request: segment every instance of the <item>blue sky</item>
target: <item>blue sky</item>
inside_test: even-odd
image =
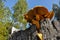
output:
[[[52,10],[52,5],[53,3],[58,4],[59,4],[59,0],[26,0],[28,4],[28,9],[30,9],[34,7],[35,6],[46,6],[44,7],[48,8],[49,11]],[[11,11],[13,11],[12,8],[15,4],[17,1],[18,0],[7,0],[7,2],[5,2],[5,6],[8,6],[9,7]]]
[[[52,10],[52,5],[53,3],[58,4],[59,4],[59,0],[26,0],[28,5],[28,9],[30,9],[36,6],[45,6],[49,11]],[[5,6],[8,6],[10,9],[13,14],[12,6],[13,7],[14,6],[17,1],[18,0],[7,0],[7,2],[5,2]],[[28,23],[26,27],[28,28],[29,27]]]

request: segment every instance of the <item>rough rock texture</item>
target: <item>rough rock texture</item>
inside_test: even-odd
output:
[[[60,40],[60,21],[56,20],[53,20],[52,22],[48,19],[44,19],[46,20],[42,20],[41,23],[41,27],[40,31],[41,31],[43,35],[43,39],[46,40]],[[8,39],[11,40],[38,40],[38,39],[36,35],[37,31],[36,33],[36,26],[34,25],[30,25],[30,28],[26,29],[27,30],[22,30],[12,34],[10,38]]]
[[[48,19],[44,20],[46,21],[41,21],[41,32],[42,30],[44,40],[60,40],[60,25],[59,21],[55,20],[52,22]]]
[[[36,26],[32,25],[31,26],[31,27],[25,30],[22,30],[12,34],[12,36],[8,39],[11,40],[38,40],[36,34]]]

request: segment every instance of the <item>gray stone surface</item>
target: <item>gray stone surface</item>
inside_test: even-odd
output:
[[[38,40],[36,34],[36,26],[35,25],[31,25],[31,27],[25,30],[21,30],[15,33],[13,33],[9,39],[10,40]]]
[[[60,40],[60,22],[57,20],[53,20],[52,22],[48,19],[44,19],[46,20],[43,20],[40,22],[41,24],[40,23],[41,27],[40,31],[42,32],[43,36],[43,40]],[[28,29],[25,30],[21,30],[15,33],[13,33],[9,39],[10,40],[39,40],[36,35],[36,26],[35,25],[31,25]]]
[[[41,21],[41,32],[42,30],[44,40],[60,40],[60,23],[59,21],[55,20],[52,22],[48,19],[47,19],[44,21],[45,20]],[[57,38],[58,36],[59,38],[59,39]]]

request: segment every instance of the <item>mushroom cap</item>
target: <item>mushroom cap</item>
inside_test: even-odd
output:
[[[49,18],[49,19],[52,19],[53,16],[54,14],[53,12],[49,12],[48,9],[43,6],[37,6],[27,12],[27,14],[24,15],[29,17],[27,18],[29,20],[35,19],[36,16],[38,14],[40,17],[41,20],[45,18]],[[26,19],[26,18],[25,19]]]

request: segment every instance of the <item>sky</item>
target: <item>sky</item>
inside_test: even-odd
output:
[[[36,6],[45,6],[50,12],[52,9],[52,4],[54,3],[55,4],[59,4],[59,0],[26,0],[28,5],[28,9],[30,9]],[[5,6],[8,6],[10,8],[11,12],[13,12],[12,7],[16,4],[17,0],[8,0],[5,2]]]
[[[43,6],[46,7],[50,12],[52,9],[52,4],[54,3],[55,4],[59,4],[59,0],[26,0],[28,5],[28,9],[31,9],[35,7],[36,6]],[[16,4],[17,0],[8,0],[5,2],[5,6],[8,6],[10,9],[13,14],[13,10],[12,7]],[[28,23],[26,27],[29,28],[29,27]]]

